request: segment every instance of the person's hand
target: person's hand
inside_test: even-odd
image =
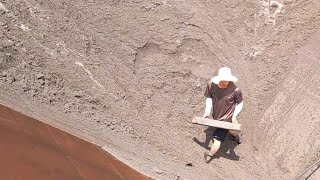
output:
[[[203,116],[203,118],[205,118],[209,117],[210,113],[211,112],[205,112]]]
[[[232,123],[237,124],[238,124],[238,122],[236,116],[233,116],[232,119]]]

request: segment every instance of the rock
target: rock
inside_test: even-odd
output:
[[[4,72],[0,73],[0,78],[5,77],[7,76],[7,72],[6,71],[2,71]]]
[[[16,78],[14,77],[13,76],[11,80],[12,84],[14,82],[16,82]]]
[[[164,171],[156,167],[155,166],[154,171],[155,173],[159,174],[163,174],[164,172]]]
[[[24,61],[22,61],[20,65],[23,69],[26,68],[27,63]]]
[[[37,73],[36,76],[37,79],[43,79],[44,80],[45,75],[41,73]]]
[[[81,91],[75,91],[74,93],[74,97],[80,98],[84,96],[83,92]]]

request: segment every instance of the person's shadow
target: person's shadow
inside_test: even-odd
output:
[[[240,144],[230,140],[229,137],[230,135],[228,134],[225,140],[221,144],[221,146],[217,153],[214,156],[214,158],[219,158],[221,157],[226,158],[232,160],[239,161],[240,157],[234,152],[235,147]],[[211,148],[209,145],[211,140],[212,140],[212,136],[216,128],[212,127],[208,127],[204,132],[206,133],[206,138],[204,142],[199,141],[198,139],[194,137],[193,140],[195,142],[199,145],[203,147],[208,150],[212,149]]]

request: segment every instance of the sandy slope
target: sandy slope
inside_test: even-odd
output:
[[[317,88],[319,60],[316,49],[312,49],[318,41],[314,40],[320,26],[320,0],[295,0],[274,1],[271,8],[267,2],[256,0],[205,1],[195,0],[115,0],[111,1],[93,0],[68,1],[30,0],[19,0],[15,1],[0,1],[0,36],[1,62],[0,66],[1,102],[19,110],[98,144],[138,170],[158,179],[262,179],[291,179],[319,157],[319,101]],[[192,116],[203,114],[204,102],[203,92],[206,83],[220,66],[230,66],[240,80],[238,84],[245,94],[245,108],[239,120],[243,125],[244,144],[237,146],[227,141],[218,158],[208,165],[203,163],[202,156],[206,149],[194,140],[205,141],[205,128],[190,123]],[[193,167],[184,165],[192,161]],[[230,154],[230,149],[236,153]]]

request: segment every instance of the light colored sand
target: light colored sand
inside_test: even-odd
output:
[[[168,1],[153,0],[77,1],[69,2],[40,0],[18,0],[2,2],[0,20],[0,85],[1,94],[0,102],[20,111],[73,133],[103,147],[139,171],[158,179],[271,179],[291,179],[319,156],[319,111],[319,56],[317,47],[320,22],[320,1],[314,0],[286,1],[275,1],[282,4],[281,8],[265,6],[263,2],[258,0],[243,1],[239,0],[221,1],[176,0]],[[205,164],[202,159],[205,148],[196,143],[195,138],[202,142],[206,139],[205,128],[192,124],[191,120],[193,116],[201,116],[204,108],[204,89],[207,82],[220,66],[229,66],[240,80],[238,85],[244,93],[245,107],[238,120],[242,125],[244,143],[236,147],[230,142],[226,142],[220,153],[220,157],[209,164]],[[275,23],[266,23],[271,14]],[[184,165],[192,162],[193,168]]]

